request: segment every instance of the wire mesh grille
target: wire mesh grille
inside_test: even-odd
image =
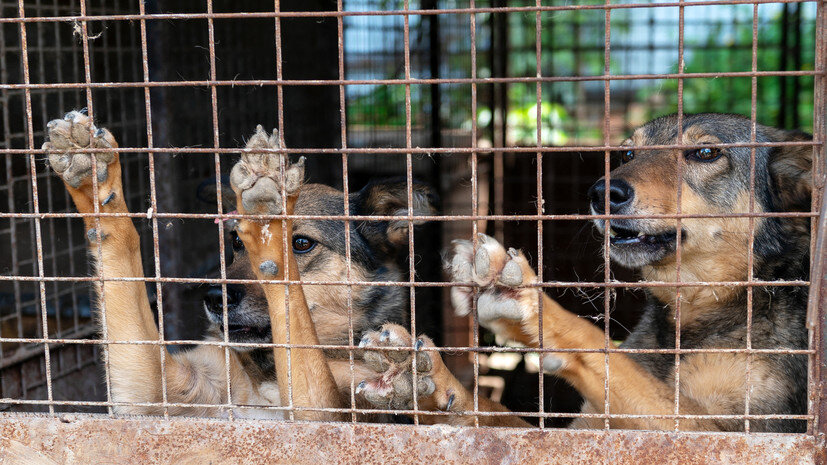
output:
[[[178,2],[115,2],[107,7],[44,1],[0,2],[0,148],[6,163],[0,178],[0,240],[4,245],[0,301],[3,382],[0,402],[7,410],[216,415],[371,420],[366,415],[408,415],[414,423],[466,418],[475,426],[520,416],[541,427],[565,426],[573,418],[612,427],[612,421],[667,420],[675,430],[698,421],[744,432],[777,420],[805,422],[812,433],[819,423],[817,329],[806,347],[773,346],[752,339],[756,293],[812,286],[808,278],[782,279],[755,272],[756,230],[772,218],[817,224],[823,180],[825,87],[823,5],[815,2],[594,3],[386,1],[241,2],[228,7]],[[241,147],[257,123],[278,128],[286,148],[269,151],[307,156],[307,181],[334,187],[338,201],[319,196],[317,207],[294,215],[253,219],[304,222],[313,232],[344,237],[341,249],[325,244],[327,272],[271,280],[269,284],[292,284],[285,299],[288,315],[293,292],[307,294],[311,312],[317,299],[335,300],[337,323],[316,322],[318,334],[339,331],[321,344],[292,343],[289,318],[285,343],[230,340],[233,293],[261,283],[252,275],[231,277],[232,223],[251,217],[236,214],[228,176]],[[703,142],[685,142],[685,114],[730,111],[750,118],[747,139],[715,142],[716,150],[748,149],[745,208],[728,212],[683,211],[690,165],[677,156],[677,211],[648,214],[596,212],[585,199],[589,187],[604,176],[605,210],[612,201],[610,172],[620,164],[610,153],[629,149],[619,142],[651,118],[677,112],[675,140],[643,143],[648,151],[703,150]],[[537,347],[503,347],[493,332],[480,325],[479,300],[485,289],[474,286],[470,318],[452,313],[451,289],[470,284],[443,276],[441,251],[455,239],[476,239],[478,232],[523,249],[538,277],[532,287],[603,330],[602,347],[548,347],[542,336]],[[467,410],[433,409],[414,396],[403,408],[368,406],[359,395],[363,335],[383,322],[361,311],[397,310],[385,318],[433,339],[436,347],[414,345],[392,348],[388,353],[425,352],[442,359],[471,396]],[[76,213],[68,192],[46,162],[47,121],[79,108],[117,137],[127,211]],[[303,405],[290,377],[287,395],[267,391],[276,374],[251,373],[268,364],[243,357],[287,348],[287,372],[308,349],[319,348],[347,375],[345,405]],[[723,218],[748,226],[744,276],[704,279],[682,263],[682,224]],[[610,221],[638,219],[676,223],[674,273],[646,281],[610,261]],[[682,406],[681,368],[692,354],[744,355],[746,378],[741,408],[728,415]],[[700,348],[681,338],[682,309],[695,288],[743,289],[745,315],[743,344]],[[757,156],[767,148],[812,150],[814,199],[806,211],[771,211],[756,190]],[[610,358],[615,354],[668,358],[669,411],[638,413],[612,409]],[[749,400],[762,375],[754,359],[761,356],[807,358],[807,404],[793,411],[764,410]],[[106,329],[120,312],[89,288],[105,282],[126,286],[144,282],[159,335],[139,340],[113,340]],[[85,259],[102,260],[103,221],[128,216],[140,232],[141,276],[107,278]],[[542,371],[556,355],[599,354],[603,359],[602,404],[580,412],[581,395]],[[668,345],[649,348],[615,347],[631,333],[647,297],[644,292],[670,295],[676,323]],[[173,388],[179,367],[193,350],[209,351],[217,362],[208,373],[223,380],[210,397],[186,401]],[[123,398],[119,355],[131,350],[150,358],[161,391]],[[402,186],[401,208],[364,211],[360,203],[377,187]],[[390,253],[364,238],[391,222],[401,222],[405,244]],[[812,140],[771,141],[759,138],[758,124],[812,132]],[[414,211],[420,181],[438,194],[440,213]],[[549,328],[547,302],[538,297],[539,335]],[[256,398],[234,383],[239,369],[256,385]],[[810,298],[810,331],[823,315],[824,303]],[[221,317],[203,317],[211,289]],[[813,229],[810,257],[823,262]],[[89,247],[83,217],[97,225]],[[491,396],[511,411],[483,407]],[[101,156],[113,149],[80,149]],[[421,376],[414,360],[412,378]]]

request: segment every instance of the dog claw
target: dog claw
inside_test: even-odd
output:
[[[101,203],[101,205],[105,206],[106,205],[112,201],[116,196],[116,194],[115,192],[111,192]]]
[[[444,409],[446,411],[450,411],[453,404],[455,400],[455,394],[451,393],[449,397],[446,405]]]

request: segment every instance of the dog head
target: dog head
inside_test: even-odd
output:
[[[296,219],[293,223],[292,246],[302,281],[400,281],[403,275],[399,268],[399,256],[408,254],[409,224],[418,225],[424,221],[392,220],[351,220],[348,237],[345,221]],[[354,286],[332,285],[302,285],[303,289],[321,344],[347,344],[351,316],[357,341],[363,331],[386,322],[406,324],[408,312],[407,288],[384,286]],[[226,294],[229,338],[232,342],[253,343],[270,343],[272,339],[267,303],[261,286],[257,284],[228,284]],[[367,216],[408,216],[408,198],[405,180],[393,179],[374,183],[348,195],[350,215]],[[320,184],[303,185],[295,207],[296,215],[335,216],[344,214],[344,196],[342,191]],[[223,338],[223,315],[224,293],[221,285],[213,285],[207,291],[204,304],[214,338]],[[233,255],[226,274],[229,279],[255,279],[243,243],[231,232]],[[435,195],[427,186],[414,182],[412,193],[412,210],[414,216],[434,214]],[[347,254],[348,240],[350,249],[350,273],[348,278]],[[349,318],[348,303],[353,308]]]
[[[691,215],[727,215],[751,212],[751,147],[716,148],[715,144],[750,143],[752,124],[749,119],[736,115],[714,114],[684,115],[680,140],[677,114],[658,118],[637,129],[622,145],[627,148],[621,151],[622,164],[611,172],[608,186],[603,177],[588,190],[593,214],[640,215],[674,214]],[[660,218],[611,219],[608,223],[610,227],[610,256],[618,264],[632,268],[643,268],[648,279],[674,280],[677,238],[680,234],[682,268],[706,281],[739,279],[746,276],[748,251],[751,232],[749,217],[734,217],[685,218],[681,220]],[[805,146],[755,147],[754,152],[754,193],[752,200],[754,212],[808,211],[810,207],[812,158],[812,148]],[[757,125],[754,140],[759,143],[812,140],[810,135]],[[636,149],[641,146],[679,144],[701,146],[687,149]],[[763,218],[754,218],[756,238],[770,221]],[[755,252],[759,259],[763,248],[772,248],[771,241],[756,241]],[[602,234],[606,221],[598,218],[594,223]],[[679,158],[683,160],[680,176],[678,170]],[[680,206],[677,195],[680,186]]]

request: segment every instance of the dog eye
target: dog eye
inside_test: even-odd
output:
[[[634,159],[634,155],[635,155],[633,150],[628,150],[621,152],[621,158],[624,164]]]
[[[293,238],[293,249],[294,253],[300,253],[298,254],[306,253],[313,249],[316,245],[316,241],[303,236],[297,236]]]
[[[238,252],[244,249],[244,245],[243,242],[235,231],[231,231],[232,245],[233,250],[234,252]]]
[[[722,154],[721,150],[717,148],[711,147],[702,147],[702,148],[690,150],[684,153],[686,158],[704,162],[711,162],[716,160],[720,158]]]

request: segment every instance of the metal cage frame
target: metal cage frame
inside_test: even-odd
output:
[[[144,1],[133,14],[90,14],[85,0],[79,0],[79,14],[27,16],[24,0],[18,0],[17,16],[0,18],[0,26],[16,25],[21,46],[23,83],[0,83],[0,92],[23,91],[27,147],[0,149],[5,158],[25,158],[28,163],[33,210],[29,213],[0,213],[0,218],[33,220],[37,255],[37,275],[28,276],[16,271],[0,280],[36,284],[40,295],[41,337],[0,338],[1,343],[30,344],[45,357],[47,400],[0,399],[1,404],[47,406],[49,413],[37,415],[8,412],[0,413],[0,457],[75,462],[213,461],[223,463],[289,462],[404,463],[427,461],[496,463],[513,462],[542,463],[827,463],[827,337],[827,188],[827,145],[827,2],[817,0],[815,70],[762,71],[757,68],[757,22],[759,5],[774,3],[800,3],[812,0],[707,0],[688,2],[579,4],[546,6],[539,0],[532,6],[478,7],[474,0],[465,8],[409,9],[408,0],[400,10],[350,11],[338,0],[335,11],[282,11],[278,0],[270,12],[216,13],[210,0],[204,13],[147,13]],[[541,396],[539,411],[518,413],[539,418],[540,428],[525,429],[357,424],[356,413],[410,413],[414,418],[435,413],[414,408],[408,411],[357,408],[352,393],[348,409],[310,409],[347,413],[353,421],[340,423],[278,422],[264,420],[179,418],[168,415],[168,409],[177,405],[165,400],[153,405],[164,410],[162,417],[129,417],[114,414],[108,378],[106,401],[59,401],[53,395],[50,345],[101,347],[108,372],[108,346],[120,343],[86,334],[52,337],[48,327],[46,287],[50,283],[103,283],[103,276],[51,276],[44,264],[43,219],[78,218],[91,215],[51,212],[38,189],[38,158],[48,154],[36,142],[31,94],[44,90],[84,91],[90,117],[94,115],[93,89],[126,89],[143,91],[146,145],[115,149],[126,159],[146,155],[149,173],[150,211],[125,214],[97,213],[91,217],[125,216],[150,222],[155,276],[113,279],[154,283],[256,283],[227,279],[222,257],[222,279],[202,279],[162,276],[159,260],[159,221],[169,218],[217,220],[240,218],[233,214],[160,212],[156,200],[156,156],[184,152],[214,159],[219,180],[222,157],[240,150],[220,146],[217,89],[230,86],[267,86],[278,92],[278,127],[284,128],[283,89],[290,86],[332,86],[338,89],[341,114],[340,148],[311,148],[276,150],[293,154],[310,154],[341,159],[345,199],[349,158],[365,154],[404,154],[408,195],[412,196],[412,157],[416,154],[453,154],[469,158],[471,169],[472,214],[416,217],[410,212],[399,220],[468,221],[476,235],[478,221],[536,221],[538,242],[538,292],[545,288],[677,287],[712,285],[746,286],[750,316],[752,291],[755,286],[809,286],[808,326],[811,346],[805,350],[753,349],[749,330],[746,347],[725,352],[796,354],[809,356],[809,406],[807,415],[779,415],[808,421],[807,434],[751,434],[749,421],[780,416],[750,414],[748,388],[744,415],[734,415],[746,425],[744,433],[699,433],[679,431],[679,420],[695,416],[678,413],[679,383],[675,380],[675,413],[657,416],[676,420],[674,432],[610,430],[609,419],[624,417],[618,414],[557,414],[544,412]],[[563,282],[543,280],[543,222],[619,218],[615,215],[545,214],[543,207],[542,157],[551,154],[587,151],[604,151],[606,183],[610,172],[609,151],[622,149],[610,142],[610,82],[621,80],[673,79],[678,81],[678,115],[683,115],[683,82],[690,78],[740,77],[752,79],[752,143],[720,145],[730,147],[754,147],[775,146],[805,146],[814,148],[813,211],[801,213],[754,212],[754,192],[751,188],[751,212],[731,215],[654,215],[676,220],[727,216],[748,218],[754,239],[756,217],[800,217],[812,219],[811,281],[763,281],[752,279],[728,282],[686,282],[680,280],[680,234],[677,243],[677,282],[618,282],[611,278],[607,254],[603,282]],[[492,150],[477,146],[477,86],[487,84],[520,83],[536,86],[537,109],[542,101],[542,82],[595,81],[604,84],[604,124],[602,145],[553,147],[542,145],[538,109],[536,146],[495,148],[537,159],[537,212],[528,216],[480,213],[477,192],[479,153]],[[752,69],[746,72],[684,73],[684,9],[700,5],[742,5],[753,5]],[[676,7],[679,11],[679,71],[667,74],[616,75],[611,72],[611,14],[618,9]],[[605,15],[604,72],[593,76],[544,76],[541,70],[541,15],[570,10],[602,11]],[[405,76],[400,79],[346,79],[344,63],[343,22],[348,16],[400,15],[404,22]],[[411,135],[411,85],[461,84],[471,86],[472,146],[463,148],[415,147]],[[757,79],[765,77],[814,77],[813,142],[755,143]],[[409,18],[445,14],[470,16],[470,78],[412,78],[410,63]],[[476,16],[481,13],[534,15],[536,23],[536,77],[477,76]],[[349,148],[345,104],[348,85],[404,85],[407,123],[404,148]],[[273,19],[276,47],[276,79],[223,80],[217,78],[214,21],[239,17]],[[209,80],[150,80],[147,21],[206,20],[209,37]],[[213,141],[209,147],[160,147],[153,143],[151,89],[197,87],[210,92]],[[323,18],[335,18],[338,30],[338,79],[284,80],[282,71],[281,21],[286,18]],[[27,32],[34,23],[71,23],[75,27],[82,46],[85,79],[81,82],[35,83],[30,76]],[[140,24],[141,79],[133,82],[119,80],[93,81],[90,72],[90,25],[100,21],[128,21]],[[417,281],[412,259],[404,282],[362,282],[350,279],[339,282],[271,281],[280,284],[401,286],[410,289],[412,333],[416,334],[414,290],[418,287],[449,287],[458,283]],[[562,349],[480,348],[478,322],[473,322],[471,347],[438,347],[439,351],[467,352],[474,361],[474,406],[479,389],[479,353],[502,351],[566,352]],[[681,354],[693,351],[681,348],[679,322],[674,350],[610,348],[609,327],[610,297],[604,292],[605,348],[592,351],[605,354],[607,375],[609,353],[652,352],[674,354],[677,370]],[[590,416],[606,420],[603,430],[579,431],[544,427],[544,418]],[[159,341],[127,341],[159,347],[164,375],[164,346],[189,344],[215,345],[227,351],[238,344],[222,341],[165,341],[162,322]],[[342,220],[348,229],[352,221],[388,220],[392,217],[347,215],[324,216],[293,216],[289,218]],[[56,413],[58,405],[107,408],[108,414]],[[163,322],[162,289],[157,287],[158,320]],[[303,409],[292,404],[271,409],[292,413]],[[236,408],[228,382],[226,409]],[[323,346],[350,351],[352,361],[356,345]],[[685,145],[660,145],[647,148],[689,148]],[[606,412],[610,406],[608,381],[605,387]],[[471,416],[494,415],[475,408]],[[408,255],[414,257],[412,228]],[[220,255],[224,257],[224,239],[219,239]],[[253,345],[257,347],[286,347],[278,344]],[[84,149],[91,154],[111,149]],[[602,245],[608,253],[608,231]],[[287,349],[305,347],[287,343]],[[350,275],[350,249],[346,256]]]

